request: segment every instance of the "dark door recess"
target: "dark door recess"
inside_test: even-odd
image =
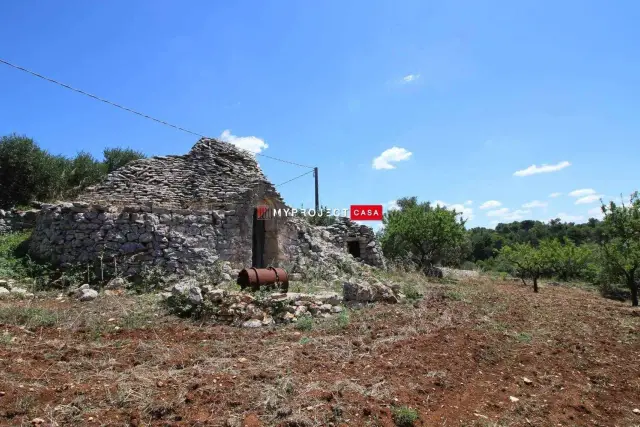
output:
[[[265,232],[265,220],[258,219],[258,214],[257,209],[254,209],[253,220],[252,245],[252,266],[258,268],[264,268]]]
[[[348,251],[352,256],[356,258],[360,258],[360,242],[358,241],[350,241],[348,242],[347,243],[348,247]]]

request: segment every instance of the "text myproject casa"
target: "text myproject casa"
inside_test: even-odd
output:
[[[351,220],[378,220],[382,219],[382,206],[370,205],[356,206],[354,205],[349,208],[335,209],[321,209],[317,210],[312,208],[308,209],[284,208],[273,209],[273,216],[284,217],[292,217],[297,215],[313,217],[333,216],[338,217],[345,217],[349,216]]]

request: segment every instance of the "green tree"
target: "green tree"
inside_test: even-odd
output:
[[[0,138],[0,207],[7,208],[17,205],[26,204],[36,199],[41,200],[49,199],[51,194],[61,190],[64,185],[61,181],[61,177],[66,166],[65,158],[58,156],[53,156],[43,150],[30,138],[13,134]]]
[[[504,247],[499,253],[502,258],[511,265],[514,273],[517,277],[521,278],[526,286],[526,278],[532,279],[534,292],[539,292],[538,279],[552,270],[553,264],[553,244],[550,240],[541,241],[538,249],[529,243],[517,243]]]
[[[623,201],[620,205],[612,201],[608,206],[602,203],[602,211],[604,215],[602,239],[599,243],[602,250],[603,269],[609,273],[610,280],[622,280],[631,291],[632,305],[638,307],[638,294],[637,271],[640,266],[640,198],[637,191],[630,196],[629,204],[625,205]]]
[[[73,159],[58,155],[53,155],[42,149],[29,137],[12,134],[0,138],[0,208],[8,208],[18,205],[25,205],[34,200],[45,201],[51,201],[57,199],[74,197],[85,188],[98,182],[108,173],[134,160],[146,157],[141,153],[130,149],[114,148],[104,150],[104,161],[98,161],[89,153],[81,152]]]
[[[130,162],[136,160],[146,158],[146,156],[141,152],[128,148],[107,148],[103,152],[107,173],[109,173],[124,166]]]
[[[484,261],[494,257],[495,251],[500,249],[503,244],[503,238],[493,230],[481,227],[477,227],[469,230],[469,236],[471,247],[471,261],[475,262],[480,261]]]
[[[79,152],[74,159],[70,161],[65,175],[66,183],[66,190],[65,192],[67,196],[75,196],[83,189],[98,182],[107,175],[107,168],[105,164],[96,160],[90,153],[84,152]]]
[[[594,248],[589,245],[578,246],[570,239],[564,238],[562,242],[556,238],[545,243],[545,248],[549,253],[550,263],[551,267],[561,280],[570,280],[578,278],[585,278],[588,274],[588,268],[594,257]]]
[[[399,199],[400,209],[386,212],[383,219],[384,227],[381,240],[381,245],[386,256],[393,258],[409,257],[422,268],[428,267],[438,263],[445,264],[459,262],[464,253],[467,240],[465,222],[455,210],[451,210],[438,206],[434,207],[428,202],[418,203],[416,197]]]

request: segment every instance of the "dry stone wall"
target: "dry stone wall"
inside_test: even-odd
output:
[[[332,241],[337,246],[345,251],[349,251],[349,245],[352,241],[357,246],[360,259],[366,264],[382,268],[385,268],[385,261],[378,241],[372,228],[365,225],[358,224],[346,218],[341,218],[338,222],[325,228],[330,237],[326,240]]]
[[[20,231],[33,228],[36,222],[37,210],[20,211],[16,210],[7,210],[7,211],[0,209],[0,234]]]
[[[200,265],[212,265],[221,255],[229,256],[234,240],[240,238],[234,211],[218,211],[206,212],[153,208],[143,205],[126,207],[120,210],[112,205],[100,205],[75,202],[43,207],[31,241],[30,251],[35,256],[48,259],[63,266],[93,262],[101,259],[106,269],[127,274],[139,273],[143,265],[164,267],[168,272],[187,273]]]

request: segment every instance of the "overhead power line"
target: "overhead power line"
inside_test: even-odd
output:
[[[276,185],[275,187],[279,187],[283,185],[298,179],[303,177],[314,172],[314,170],[312,170],[305,173],[295,177],[291,179]]]
[[[15,69],[25,72],[31,75],[55,84],[70,90],[81,94],[123,110],[156,122],[173,128],[189,134],[204,138],[210,138],[204,135],[164,121],[126,107],[116,103],[71,86],[56,80],[9,62],[0,58],[0,62]],[[306,168],[313,169],[313,167],[259,153],[255,153],[240,147],[235,146],[238,148],[259,156],[298,166]]]

